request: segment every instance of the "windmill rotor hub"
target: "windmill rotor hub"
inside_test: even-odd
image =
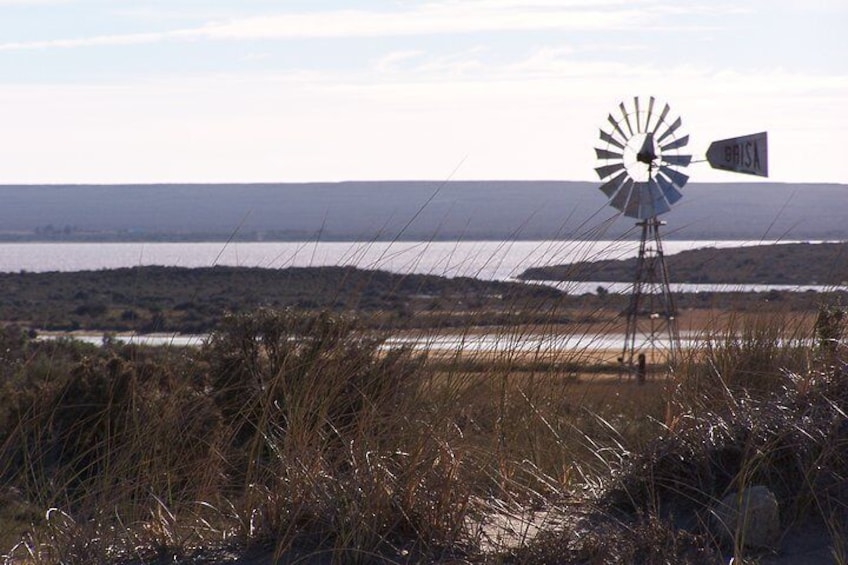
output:
[[[636,156],[637,162],[650,165],[653,165],[655,160],[659,159],[659,156],[656,151],[653,140],[653,136],[650,132],[645,134],[639,134],[632,139],[637,141],[640,136],[642,137],[641,147]]]
[[[661,152],[656,149],[650,141],[650,135],[641,133],[633,136],[625,146],[623,162],[625,169],[630,177],[637,182],[646,182],[656,177],[657,166],[659,163]]]

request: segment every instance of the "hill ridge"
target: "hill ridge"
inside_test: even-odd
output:
[[[669,273],[674,282],[704,284],[772,284],[795,285],[844,285],[848,279],[848,243],[787,243],[783,244],[732,248],[707,248],[688,250],[666,256]],[[518,278],[524,280],[560,280],[583,281],[632,282],[636,268],[636,257],[618,260],[606,260],[526,269]]]
[[[311,241],[316,240],[507,240],[636,238],[633,220],[618,216],[598,188],[599,183],[571,181],[382,181],[263,183],[95,185],[0,185],[0,240],[84,240],[107,241],[140,240],[218,240],[222,239]],[[684,199],[662,218],[668,222],[663,236],[670,239],[751,239],[848,240],[848,227],[843,210],[848,210],[848,185],[803,183],[691,183],[684,188]]]

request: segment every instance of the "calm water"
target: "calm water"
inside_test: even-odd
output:
[[[389,348],[409,346],[417,350],[437,350],[449,352],[478,353],[488,353],[502,351],[529,352],[588,351],[619,349],[624,341],[624,334],[593,334],[577,333],[573,334],[517,333],[493,333],[458,335],[433,335],[393,337],[387,339],[384,347]],[[152,346],[191,347],[199,347],[208,339],[208,335],[151,334],[117,334],[109,337],[118,342]],[[74,334],[73,339],[95,345],[101,345],[104,339],[103,334]],[[693,335],[682,335],[681,346],[687,348],[701,342],[703,336]],[[668,340],[661,336],[656,342],[658,348],[668,348]],[[61,334],[43,334],[39,339],[50,340],[65,336]]]
[[[189,267],[207,267],[216,265],[273,268],[346,265],[369,269],[380,269],[398,273],[432,274],[452,277],[467,276],[490,280],[511,280],[527,268],[601,259],[617,259],[636,256],[639,242],[603,241],[462,241],[454,242],[317,242],[179,243],[0,243],[0,272],[28,271],[32,272],[93,270],[150,265]],[[665,254],[703,247],[733,247],[761,244],[756,241],[664,241]],[[588,292],[593,292],[599,283],[587,283]],[[615,293],[618,285],[606,285]]]

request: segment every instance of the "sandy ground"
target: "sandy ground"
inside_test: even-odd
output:
[[[486,522],[479,525],[479,534],[484,552],[493,555],[510,548],[516,548],[531,542],[542,532],[578,527],[581,512],[578,507],[571,511],[553,510],[504,511],[490,517]],[[753,552],[744,562],[765,565],[831,565],[839,562],[834,551],[834,542],[825,526],[818,524],[796,524],[786,530],[777,547],[770,551]],[[228,550],[211,551],[188,560],[178,561],[183,565],[195,565],[216,563],[238,565],[329,565],[334,562],[332,552],[321,553],[290,551],[275,559],[271,548],[255,547],[246,551]],[[402,555],[382,558],[374,555],[367,556],[368,563],[407,564],[424,562],[414,556]],[[440,565],[450,565],[486,563],[485,559],[476,558],[471,560],[454,557],[436,561]],[[741,563],[734,560],[732,553],[728,552],[721,561],[725,563]]]

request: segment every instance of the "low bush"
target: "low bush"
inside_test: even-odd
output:
[[[282,549],[295,546],[389,552],[413,539],[423,552],[453,547],[459,539],[470,493],[460,468],[461,455],[452,446],[456,432],[419,393],[422,359],[405,349],[382,350],[380,336],[358,330],[355,320],[329,315],[309,316],[287,312],[260,311],[255,314],[229,317],[199,352],[173,350],[166,356],[157,349],[112,345],[69,360],[51,379],[20,375],[4,405],[0,458],[4,486],[18,491],[31,508],[50,509],[19,549],[43,562],[101,562],[124,555],[146,556],[185,552],[194,542],[239,543],[271,541]],[[46,344],[14,341],[30,358]],[[80,546],[68,538],[102,541]]]

